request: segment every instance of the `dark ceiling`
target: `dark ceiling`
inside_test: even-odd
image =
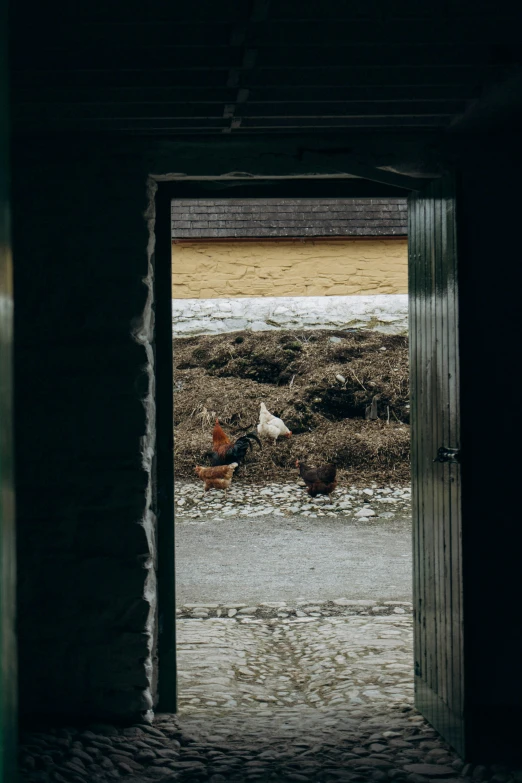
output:
[[[220,0],[164,1],[80,0],[63,7],[35,0],[17,0],[11,10],[14,128],[20,132],[73,131],[120,132],[170,135],[326,132],[345,129],[430,130],[446,128],[476,110],[475,101],[518,74],[522,53],[519,10],[501,1],[444,0],[428,3],[421,0],[359,0],[355,2],[336,0]]]

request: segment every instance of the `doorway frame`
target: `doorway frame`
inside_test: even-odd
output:
[[[155,327],[154,344],[156,418],[156,456],[153,466],[154,505],[157,518],[157,586],[158,598],[156,666],[157,670],[157,712],[175,713],[177,709],[175,552],[173,380],[172,335],[172,262],[171,201],[176,200],[204,198],[229,200],[233,199],[262,198],[287,199],[319,198],[323,199],[358,198],[362,199],[404,197],[428,181],[412,179],[412,185],[391,185],[372,180],[343,177],[288,177],[272,178],[232,177],[224,178],[188,178],[157,181],[157,191],[155,197],[155,248],[153,258]]]

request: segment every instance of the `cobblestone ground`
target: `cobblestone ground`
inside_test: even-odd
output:
[[[62,728],[21,735],[21,780],[30,783],[100,783],[122,779],[125,783],[258,781],[285,782],[374,781],[472,783],[491,779],[492,783],[521,783],[522,773],[499,766],[465,765],[412,708],[411,607],[406,604],[347,601],[291,605],[186,605],[179,610],[180,715],[157,715],[153,725],[142,724],[128,728],[94,725],[84,729]]]
[[[413,684],[411,603],[380,605],[373,601],[339,601],[315,605],[308,604],[250,607],[239,604],[230,604],[219,607],[185,606],[181,612],[198,618],[212,611],[225,616],[203,619],[178,619],[178,656],[180,675],[180,714],[209,709],[253,708],[261,712],[277,707],[332,707],[338,704],[348,705],[357,713],[368,706],[383,703],[411,706]],[[203,645],[206,649],[205,656],[197,655]]]

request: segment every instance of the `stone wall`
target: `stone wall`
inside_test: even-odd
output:
[[[175,242],[172,246],[172,299],[190,298],[211,299],[220,297],[299,296],[335,296],[389,294],[407,294],[407,238],[388,239],[372,238],[340,240],[284,240]]]
[[[408,328],[408,296],[404,294],[363,296],[264,297],[228,299],[172,299],[173,334],[178,337],[202,334],[213,334],[245,330],[260,331],[280,328],[285,329],[322,329],[364,328],[391,334],[406,333]]]
[[[154,452],[153,401],[150,397],[151,347],[149,226],[144,216],[149,207],[146,164],[130,154],[70,140],[54,149],[47,144],[22,146],[15,160],[13,227],[15,252],[15,291],[16,478],[19,575],[18,580],[19,691],[21,718],[45,716],[93,716],[119,719],[146,714],[153,705],[153,631],[156,611],[154,521],[151,504],[151,458]]]

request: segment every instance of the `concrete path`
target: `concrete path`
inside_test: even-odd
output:
[[[298,515],[284,517],[271,514],[254,518],[241,516],[215,521],[210,518],[194,520],[177,516],[176,527],[177,604],[214,602],[221,603],[240,602],[254,604],[267,601],[332,600],[337,598],[411,601],[411,522],[405,517],[370,520],[363,522],[330,517],[312,518]]]

